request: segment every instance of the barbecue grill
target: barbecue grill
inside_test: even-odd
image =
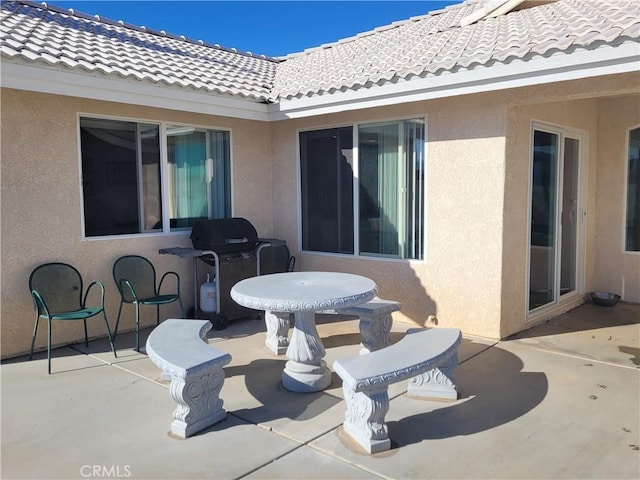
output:
[[[191,238],[193,249],[177,247],[173,248],[161,249],[159,253],[167,253],[194,258],[194,295],[195,299],[194,314],[195,318],[208,318],[216,329],[225,329],[231,320],[256,315],[256,311],[239,305],[232,300],[229,293],[234,284],[243,279],[264,274],[283,272],[293,268],[294,258],[289,256],[289,251],[285,241],[277,239],[269,239],[259,238],[253,225],[246,219],[237,217],[224,219],[198,220],[192,227]],[[198,301],[197,268],[196,258],[214,268],[216,283],[216,312],[203,312]]]

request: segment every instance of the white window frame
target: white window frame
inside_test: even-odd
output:
[[[629,205],[628,204],[628,194],[629,174],[630,136],[631,131],[640,128],[640,124],[636,125],[626,129],[625,136],[625,147],[624,166],[623,189],[622,187],[623,194],[622,203],[623,207],[622,228],[622,253],[627,255],[640,256],[640,251],[627,250],[626,238],[627,234],[627,217]]]
[[[76,116],[77,131],[78,185],[79,191],[82,241],[94,241],[151,237],[164,236],[184,236],[190,234],[190,229],[171,229],[169,209],[167,207],[170,201],[168,150],[166,138],[167,132],[167,126],[181,126],[207,130],[229,132],[229,174],[231,179],[229,187],[230,211],[232,217],[234,210],[234,191],[233,132],[231,128],[226,127],[187,123],[180,121],[171,121],[106,115],[87,112],[78,112]],[[160,161],[161,191],[163,228],[159,231],[96,236],[87,236],[85,226],[85,215],[83,181],[82,154],[80,121],[82,118],[99,119],[135,123],[136,125],[143,124],[155,125],[159,126],[160,144]],[[141,195],[140,187],[137,195]],[[137,164],[135,168],[141,168]]]
[[[589,131],[553,124],[545,121],[531,120],[529,136],[528,192],[527,213],[527,225],[525,299],[525,318],[527,323],[542,321],[583,302],[586,282],[586,258],[587,206]],[[535,130],[559,135],[559,158],[564,158],[564,138],[577,138],[580,142],[578,173],[578,220],[577,224],[578,236],[576,246],[576,287],[574,291],[566,295],[559,294],[554,301],[530,310],[530,297],[531,239],[532,203],[533,186],[532,181],[532,172],[534,157],[533,145]],[[558,233],[556,239],[555,266],[559,266],[560,251],[557,247],[561,242],[561,237]],[[562,168],[556,179],[556,193],[562,183],[564,172]],[[560,279],[560,270],[556,269],[555,276],[557,285]],[[556,231],[559,232],[560,217],[556,215]],[[560,206],[556,203],[556,212]]]
[[[427,237],[428,215],[428,146],[429,142],[428,129],[428,115],[425,113],[398,117],[378,118],[346,123],[332,124],[327,124],[297,129],[295,142],[296,146],[296,173],[297,177],[298,243],[301,248],[301,253],[312,255],[336,257],[365,260],[423,264],[427,262],[428,254]],[[423,146],[424,164],[424,178],[423,195],[424,206],[422,220],[423,225],[422,240],[423,259],[398,258],[380,255],[360,253],[359,210],[359,130],[358,126],[405,121],[417,119],[424,120],[424,142]],[[304,132],[312,132],[321,130],[345,128],[346,126],[352,128],[353,150],[353,231],[354,254],[316,251],[303,249],[302,208],[302,185],[300,143],[300,134]]]

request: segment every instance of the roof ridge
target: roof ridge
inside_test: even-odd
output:
[[[99,15],[92,15],[71,8],[67,9],[53,5],[48,5],[47,2],[38,2],[30,0],[13,0],[15,2],[35,8],[42,9],[56,13],[68,15],[82,19],[125,28],[135,31],[186,42],[248,57],[261,59],[277,63],[281,62],[280,58],[268,56],[263,54],[256,54],[207,42],[190,38],[183,35],[178,35],[162,30],[157,30],[143,26],[139,26],[120,20],[116,21]]]

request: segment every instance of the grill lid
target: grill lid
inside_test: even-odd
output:
[[[194,248],[200,250],[212,250],[218,254],[240,252],[254,249],[258,242],[257,232],[252,224],[244,218],[237,217],[222,219],[200,220],[193,225],[191,236],[192,243]]]

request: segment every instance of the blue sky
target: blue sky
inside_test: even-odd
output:
[[[315,1],[176,1],[142,0],[120,1],[68,1],[46,0],[49,4],[111,19],[151,28],[222,46],[269,56],[279,56],[332,42],[397,21],[424,14],[463,1],[459,0],[438,1],[432,0],[414,1],[339,1],[335,0]]]

